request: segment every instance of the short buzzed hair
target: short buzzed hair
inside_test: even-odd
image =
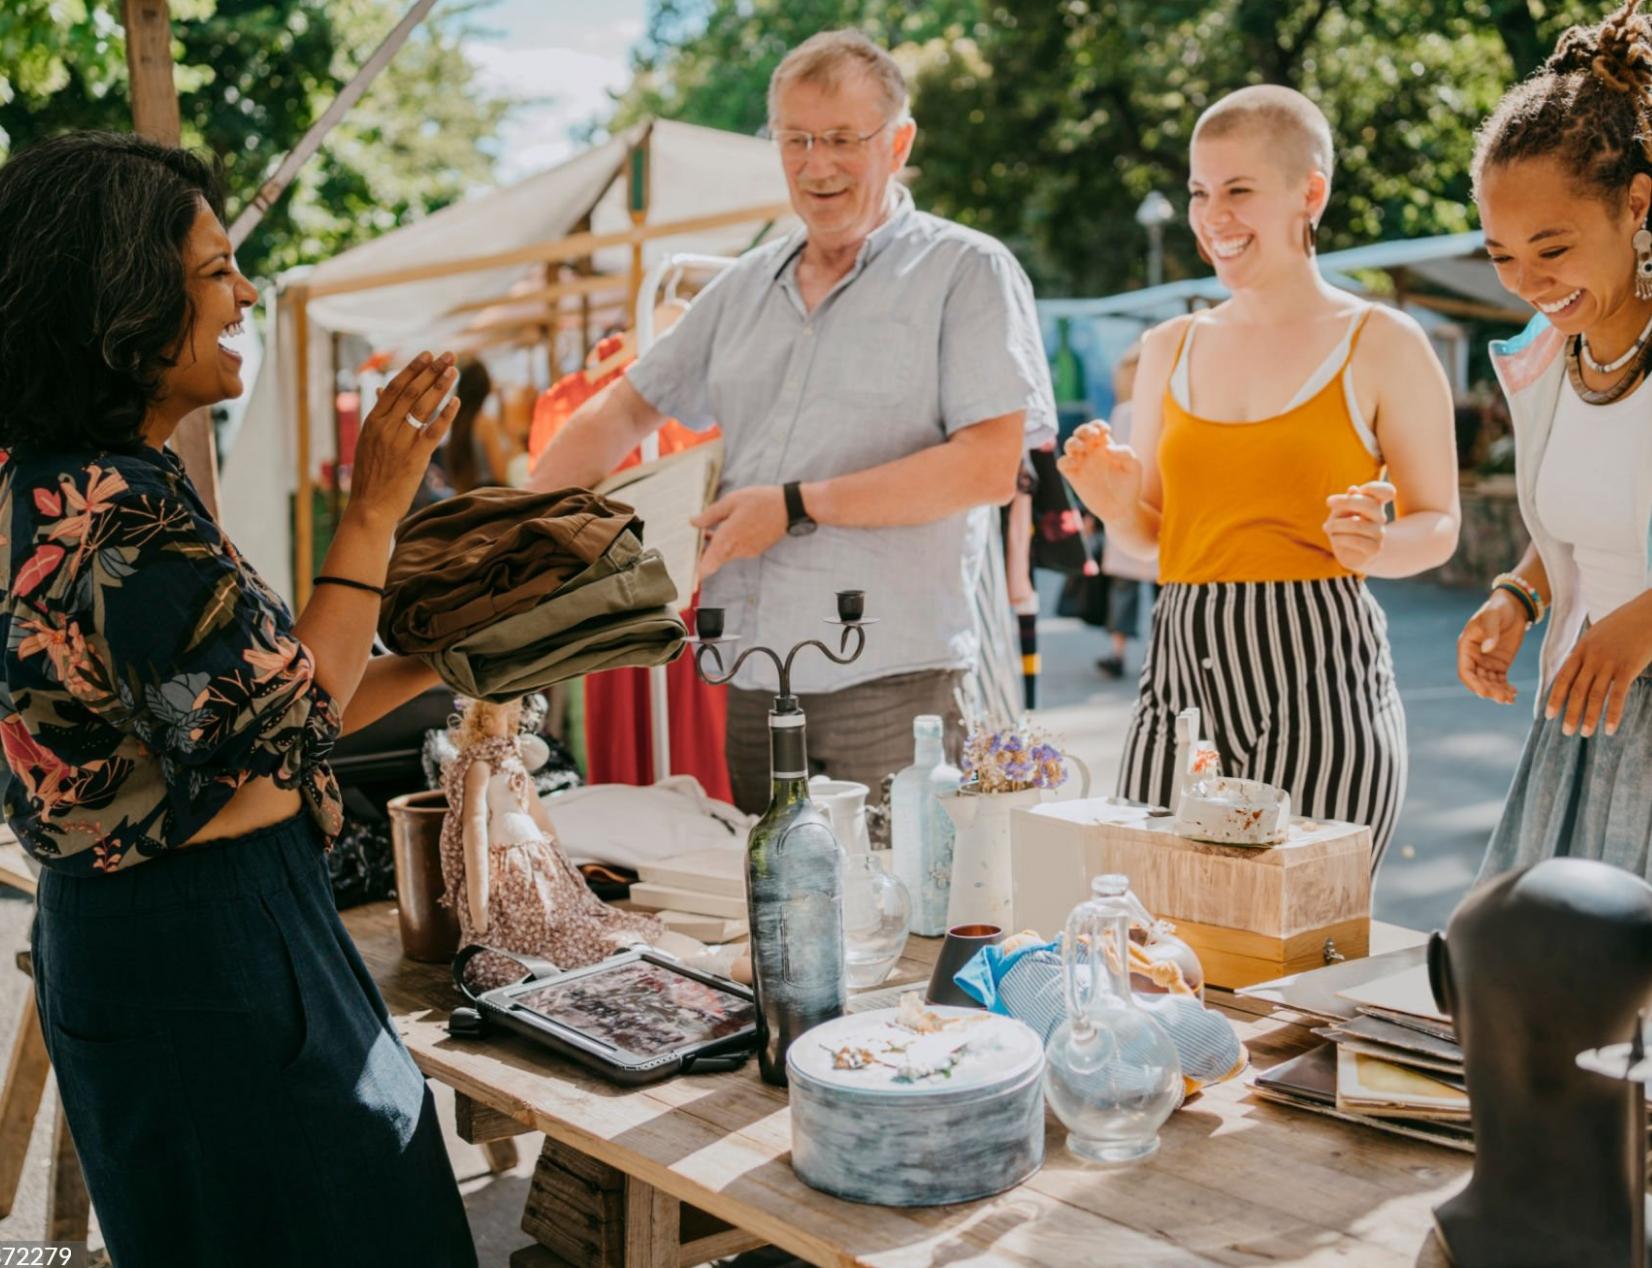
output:
[[[784,89],[795,83],[806,83],[836,89],[848,71],[858,70],[868,76],[880,90],[888,115],[893,118],[903,115],[907,108],[909,93],[904,75],[891,55],[860,32],[850,29],[819,32],[786,54],[772,75],[768,91],[768,111],[771,124],[776,120],[779,98]]]
[[[1220,138],[1241,131],[1258,132],[1278,143],[1281,155],[1289,160],[1293,174],[1304,175],[1318,169],[1329,182],[1334,170],[1334,147],[1330,126],[1322,111],[1305,95],[1284,86],[1267,84],[1250,86],[1229,93],[1204,111],[1195,126],[1192,140]]]

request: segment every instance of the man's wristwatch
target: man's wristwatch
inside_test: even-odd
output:
[[[819,525],[808,514],[804,505],[799,482],[794,481],[783,484],[782,488],[788,520],[787,533],[794,537],[802,537],[813,533]]]

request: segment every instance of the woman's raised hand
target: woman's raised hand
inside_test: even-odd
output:
[[[1378,480],[1351,487],[1344,493],[1327,497],[1328,517],[1323,526],[1328,538],[1333,555],[1341,565],[1355,572],[1364,572],[1383,547],[1388,521],[1386,508],[1396,497],[1395,485],[1386,481]]]
[[[1066,442],[1057,466],[1086,506],[1103,522],[1128,517],[1140,503],[1143,484],[1143,470],[1140,458],[1129,445],[1112,443],[1110,427],[1104,422],[1097,420],[1080,426]]]
[[[435,356],[422,351],[384,386],[362,424],[351,475],[351,505],[368,514],[398,521],[407,511],[427,469],[433,451],[446,434],[460,406],[456,396],[437,410],[458,375],[451,352]]]
[[[1518,600],[1506,592],[1499,590],[1494,592],[1466,624],[1457,641],[1457,660],[1460,679],[1475,695],[1502,703],[1512,703],[1516,696],[1516,690],[1507,676],[1523,641],[1527,628],[1527,613]]]

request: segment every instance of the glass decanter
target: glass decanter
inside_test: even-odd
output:
[[[1158,1129],[1180,1103],[1184,1088],[1178,1056],[1169,1036],[1135,1001],[1129,986],[1128,941],[1133,909],[1126,877],[1106,874],[1092,881],[1092,898],[1075,909],[1067,921],[1063,950],[1067,1018],[1051,1034],[1046,1050],[1045,1090],[1049,1105],[1068,1130],[1067,1147],[1082,1159],[1109,1164],[1130,1163],[1149,1156],[1158,1148]]]
[[[843,870],[843,898],[845,954],[848,985],[856,990],[881,984],[903,953],[910,929],[910,899],[905,885],[884,866],[889,850],[847,855]]]

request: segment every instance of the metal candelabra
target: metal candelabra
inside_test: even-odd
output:
[[[838,619],[825,622],[842,628],[838,652],[834,653],[825,643],[816,639],[803,640],[792,647],[783,658],[775,649],[759,645],[745,649],[725,673],[722,648],[739,640],[739,636],[725,634],[725,613],[723,609],[700,607],[696,613],[695,656],[696,669],[704,681],[712,685],[729,683],[749,657],[760,654],[766,656],[775,664],[778,678],[777,712],[792,712],[798,708],[790,687],[790,677],[793,661],[804,648],[815,647],[835,664],[847,665],[858,659],[865,647],[865,627],[878,622],[864,617],[865,593],[859,590],[844,590],[836,593]],[[707,671],[707,659],[712,662],[715,671]],[[849,651],[851,639],[855,642],[853,652]]]

